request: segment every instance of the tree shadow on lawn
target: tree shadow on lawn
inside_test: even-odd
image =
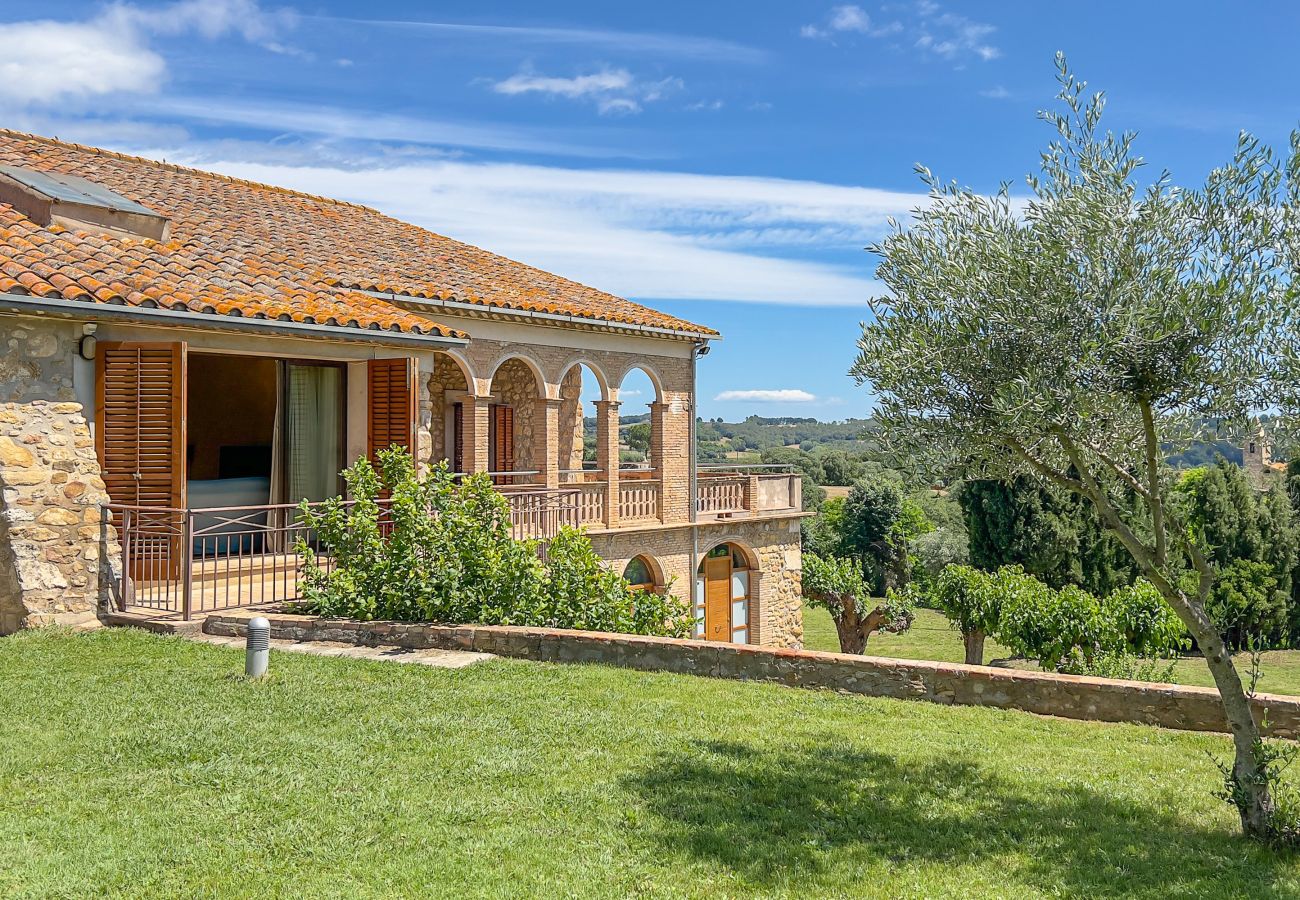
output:
[[[687,756],[665,754],[655,765],[625,781],[654,815],[649,834],[669,851],[728,868],[760,887],[808,877],[865,890],[863,866],[885,864],[889,869],[936,863],[975,866],[985,878],[1002,866],[1004,884],[1069,895],[1166,898],[1177,895],[1200,896],[1249,885],[1252,897],[1291,890],[1295,882],[1274,887],[1275,878],[1295,873],[1274,854],[1226,831],[1199,827],[1173,814],[1078,786],[1046,786],[1031,792],[971,762],[958,760],[908,766],[885,754],[844,750],[828,746],[775,751],[741,742],[696,742]]]

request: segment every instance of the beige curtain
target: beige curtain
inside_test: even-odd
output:
[[[342,370],[337,367],[289,364],[287,368],[287,387],[285,405],[285,450],[287,502],[323,500],[339,495],[339,475],[342,456]]]

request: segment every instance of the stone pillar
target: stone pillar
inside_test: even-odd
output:
[[[121,564],[120,549],[102,507],[108,500],[87,422],[78,403],[37,400],[0,404],[0,635],[28,626],[78,622],[93,618],[98,607],[107,602],[116,587]]]
[[[557,490],[560,484],[561,453],[560,424],[560,413],[561,399],[537,399],[536,404],[533,456],[534,467],[540,469],[542,482],[548,490]]]
[[[467,475],[489,471],[489,432],[490,398],[466,396],[462,401],[462,464]]]
[[[617,527],[619,520],[619,416],[620,402],[602,400],[596,402],[597,466],[602,472],[607,487],[604,500],[605,521],[606,527]]]
[[[440,390],[430,368],[428,372],[419,367],[421,361],[417,358],[413,362],[417,367],[415,375],[415,382],[417,386],[417,419],[414,454],[414,458],[418,475],[423,478],[428,472],[434,460],[434,390]]]

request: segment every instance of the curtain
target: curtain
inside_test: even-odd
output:
[[[342,370],[336,367],[288,364],[285,406],[285,429],[284,451],[286,478],[286,501],[295,503],[304,499],[318,501],[339,495],[339,475],[342,457]]]

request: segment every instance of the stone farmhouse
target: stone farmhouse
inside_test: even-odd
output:
[[[297,597],[298,537],[306,538],[295,506],[341,494],[340,469],[393,443],[410,448],[422,468],[444,461],[457,473],[489,473],[510,504],[515,533],[544,541],[564,524],[583,526],[606,562],[643,588],[694,596],[697,635],[713,640],[779,646],[800,645],[800,479],[787,471],[699,468],[694,455],[696,365],[717,332],[382,215],[362,206],[27,134],[0,131],[0,626],[0,632],[130,610],[177,619]],[[648,466],[620,465],[620,386],[638,368],[654,386]],[[597,459],[584,461],[583,371],[601,393],[594,405]]]

